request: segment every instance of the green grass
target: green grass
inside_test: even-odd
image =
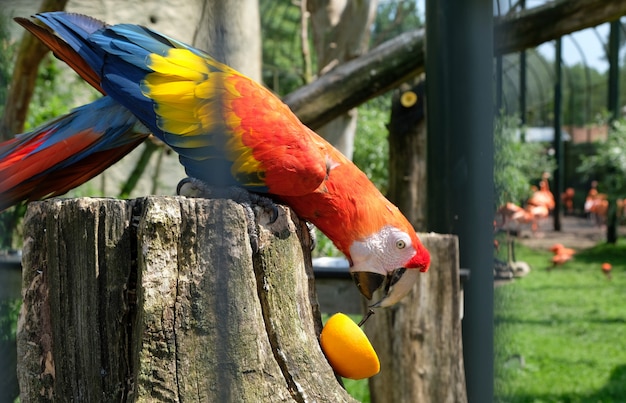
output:
[[[353,380],[345,378],[342,378],[346,391],[354,398],[358,401],[362,403],[370,403],[370,395],[369,388],[368,379],[357,380]]]
[[[626,398],[626,242],[621,239],[617,246],[604,244],[579,252],[573,260],[548,272],[551,252],[531,250],[517,245],[516,260],[528,262],[534,270],[526,277],[497,288],[495,292],[496,332],[496,376],[495,385],[498,402],[624,402]],[[601,271],[601,262],[609,262],[613,265],[612,281],[607,280]]]

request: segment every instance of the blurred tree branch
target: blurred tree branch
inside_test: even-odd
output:
[[[314,129],[364,102],[396,87],[401,83],[423,72],[425,59],[425,36],[423,30],[415,30],[403,34],[383,43],[366,54],[338,66],[312,83],[301,88],[287,95],[284,100],[305,124]],[[494,49],[496,54],[505,54],[536,46],[564,35],[616,19],[626,14],[626,1],[590,0],[559,0],[547,3],[543,6],[496,18],[494,29]]]
[[[495,40],[494,49],[495,54],[503,54],[515,52],[528,48],[537,46],[545,42],[556,39],[564,35],[587,28],[615,20],[626,14],[626,2],[619,0],[560,0],[545,3],[544,5],[501,17],[496,19],[494,27],[494,36]]]

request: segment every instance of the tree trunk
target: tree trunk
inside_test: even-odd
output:
[[[459,275],[458,238],[452,235],[429,234],[420,238],[431,252],[432,262],[428,273],[420,277],[410,294],[393,307],[378,311],[365,325],[366,331],[381,360],[381,372],[370,379],[371,402],[375,403],[386,402],[413,402],[460,403],[467,402],[463,364],[463,356],[461,336],[462,298]]]
[[[261,71],[262,59],[261,32],[258,0],[252,0],[236,1],[231,0],[227,1],[204,1],[202,9],[200,23],[194,37],[193,45],[206,51],[217,60],[230,66],[258,82],[262,82]]]
[[[328,0],[306,0],[307,9],[311,16],[318,67],[318,73],[322,75],[333,69],[335,66],[359,56],[367,50],[370,36],[370,28],[375,16],[377,4],[377,0],[356,1]],[[357,121],[357,110],[353,108],[317,129],[318,133],[342,152],[347,158],[352,159]]]
[[[418,232],[426,230],[426,145],[427,137],[426,132],[424,88],[425,84],[423,78],[412,85],[405,84],[395,91],[392,98],[390,121],[388,125],[389,135],[389,184],[388,197],[403,213]]]
[[[259,254],[251,251],[244,209],[233,201],[159,197],[126,201],[106,199],[55,199],[31,204],[26,217],[23,262],[23,306],[18,328],[18,373],[22,401],[195,401],[199,402],[288,401],[354,401],[339,385],[319,346],[320,316],[314,291],[307,230],[288,208],[279,207],[280,216],[272,225],[264,212],[257,221],[261,246]]]

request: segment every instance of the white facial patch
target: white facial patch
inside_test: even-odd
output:
[[[403,266],[415,253],[410,236],[404,232],[394,227],[386,226],[376,233],[361,241],[354,241],[350,248],[350,254],[353,264],[350,271],[366,271],[378,273],[386,275],[394,270]]]

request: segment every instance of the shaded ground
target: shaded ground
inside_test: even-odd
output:
[[[564,216],[561,220],[561,231],[554,231],[553,217],[550,217],[540,222],[538,231],[534,233],[531,231],[529,226],[520,226],[518,236],[515,238],[516,242],[535,249],[547,249],[556,243],[562,244],[566,247],[578,250],[589,248],[606,239],[606,227],[596,225],[592,219],[570,216]],[[626,236],[626,227],[622,226],[619,229],[619,236]],[[511,229],[516,229],[515,225],[511,225]]]
[[[504,227],[516,234],[513,238],[515,244],[520,244],[537,250],[546,250],[558,243],[578,251],[592,247],[606,239],[606,227],[597,225],[594,221],[588,218],[569,216],[564,216],[561,221],[561,231],[555,231],[552,216],[541,221],[536,232],[531,231],[530,225],[519,225],[513,223]],[[496,286],[507,283],[515,277],[522,277],[532,269],[524,262],[514,262],[512,266],[506,262],[506,252],[499,254],[500,261],[496,260],[494,268],[494,277]],[[618,230],[620,238],[626,236],[626,226],[621,226]],[[502,241],[500,248],[506,247]]]

